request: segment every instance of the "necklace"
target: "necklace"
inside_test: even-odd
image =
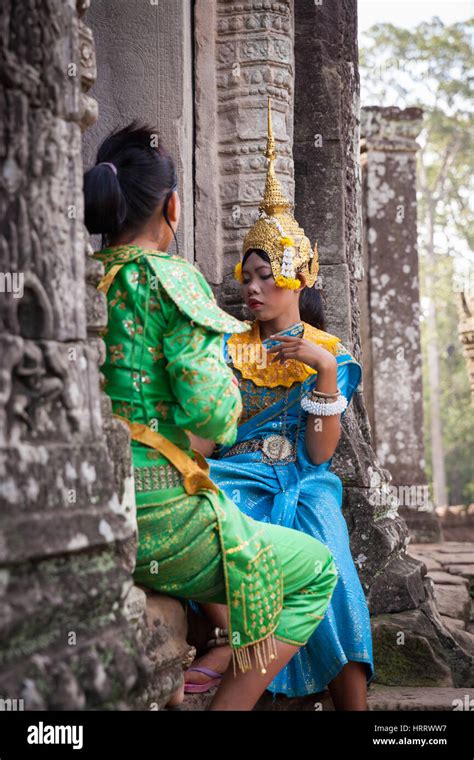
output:
[[[236,453],[261,448],[263,461],[273,464],[286,464],[297,460],[297,448],[304,411],[300,403],[304,393],[303,383],[300,383],[298,397],[298,414],[294,440],[288,434],[287,423],[290,387],[285,387],[283,397],[283,416],[280,411],[273,416],[281,418],[271,424],[276,431],[261,438],[257,437],[235,445],[223,456],[229,456]],[[253,394],[263,392],[263,387],[255,386],[252,380],[247,379],[245,402],[249,410],[253,386]],[[265,423],[261,422],[256,424],[256,434],[259,426]],[[269,417],[263,422],[267,423],[273,418]]]

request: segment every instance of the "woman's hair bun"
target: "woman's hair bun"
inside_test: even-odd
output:
[[[134,121],[122,129],[114,131],[105,139],[98,150],[96,165],[84,173],[85,223],[90,234],[101,234],[108,239],[124,233],[132,233],[141,229],[175,186],[176,178],[175,168],[173,160],[161,145],[157,129]],[[108,164],[116,167],[116,172]]]
[[[120,186],[118,175],[105,162],[100,162],[84,173],[85,223],[90,234],[97,234],[112,235],[118,232],[127,215],[127,205]]]

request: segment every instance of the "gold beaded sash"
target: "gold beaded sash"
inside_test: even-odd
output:
[[[198,452],[194,450],[195,460],[190,457],[181,449],[162,435],[144,424],[134,423],[118,415],[113,415],[127,425],[130,431],[132,440],[138,441],[162,453],[176,468],[183,476],[183,485],[187,493],[192,495],[197,493],[202,488],[211,490],[217,493],[219,492],[218,486],[209,478],[209,466],[205,458]]]
[[[183,476],[171,463],[166,464],[134,467],[134,472],[135,490],[138,492],[149,492],[157,490],[163,490],[178,487],[183,485]]]

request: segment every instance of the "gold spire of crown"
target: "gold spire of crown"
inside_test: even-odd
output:
[[[268,123],[267,144],[265,153],[268,163],[264,193],[262,200],[259,205],[260,216],[245,236],[243,244],[243,254],[252,249],[264,250],[269,257],[276,286],[294,289],[301,288],[301,282],[297,274],[304,275],[307,287],[312,287],[317,279],[319,268],[317,243],[312,251],[310,242],[290,211],[293,204],[286,198],[275,172],[276,151],[272,125],[271,100],[268,96]],[[239,261],[234,270],[234,276],[242,283],[242,266]]]
[[[267,145],[265,155],[268,161],[267,173],[264,194],[262,200],[259,205],[259,210],[262,210],[270,216],[287,210],[292,206],[284,194],[279,181],[275,174],[276,151],[272,125],[271,99],[268,95],[268,124]]]

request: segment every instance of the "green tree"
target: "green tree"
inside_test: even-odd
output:
[[[426,474],[433,479],[435,503],[470,503],[474,498],[474,482],[472,471],[474,440],[467,369],[458,337],[457,300],[461,289],[467,290],[474,287],[472,247],[474,231],[471,197],[473,172],[471,87],[472,83],[472,57],[471,42],[474,20],[446,26],[436,17],[410,30],[387,24],[374,25],[366,34],[368,43],[361,48],[360,57],[363,105],[418,107],[424,110],[424,127],[419,139],[418,168],[418,216],[421,290],[423,314],[421,335],[424,367],[425,433],[426,450],[431,462]]]

